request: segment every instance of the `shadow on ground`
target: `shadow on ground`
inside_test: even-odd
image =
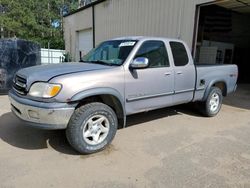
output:
[[[27,126],[13,115],[10,111],[0,116],[0,138],[5,142],[15,147],[29,150],[33,150],[44,149],[50,147],[59,152],[70,155],[80,155],[68,144],[64,130],[58,130],[54,131],[50,130],[42,130]],[[128,117],[127,126],[128,127],[136,125],[158,119],[170,116],[176,115],[180,115],[186,112],[190,112],[194,115],[198,115],[190,111],[191,106],[185,105],[183,106],[179,106],[174,109],[170,108],[166,108],[148,112],[146,113],[142,113],[134,115]]]
[[[49,146],[53,148],[57,151],[63,153],[71,155],[78,155],[78,153],[73,150],[68,143],[66,139],[65,132],[64,130],[58,130],[54,131],[44,130],[34,128],[26,126],[19,120],[10,112],[3,114],[0,118],[0,138],[7,143],[15,147],[16,147],[29,150],[34,150],[48,148],[48,145]]]

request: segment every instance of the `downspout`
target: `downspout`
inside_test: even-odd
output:
[[[92,8],[92,25],[93,39],[93,48],[95,48],[95,5],[93,5]]]
[[[181,33],[182,19],[182,15],[184,3],[184,1],[182,0],[181,3],[179,14],[179,23],[177,37],[179,39],[181,39]]]

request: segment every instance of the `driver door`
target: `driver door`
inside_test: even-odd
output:
[[[170,65],[167,50],[164,42],[159,40],[150,40],[144,42],[139,49],[136,54],[134,58],[141,57],[146,57],[149,61],[149,67],[142,69],[131,69],[126,72],[125,79],[125,86],[126,108],[127,114],[130,114],[154,109],[167,106],[171,104],[173,99],[174,87],[174,73],[173,69]]]

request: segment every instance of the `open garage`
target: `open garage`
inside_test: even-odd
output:
[[[204,64],[237,64],[239,68],[239,83],[250,83],[250,77],[249,73],[250,65],[249,61],[250,57],[250,4],[250,0],[230,0],[228,1],[221,1],[213,3],[205,4],[197,6],[197,21],[198,19],[196,38],[197,36],[195,59],[197,63]]]

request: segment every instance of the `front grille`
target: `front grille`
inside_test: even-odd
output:
[[[17,74],[13,80],[13,88],[18,94],[25,95],[27,93],[26,90],[26,86],[27,80],[24,78],[18,75]]]

